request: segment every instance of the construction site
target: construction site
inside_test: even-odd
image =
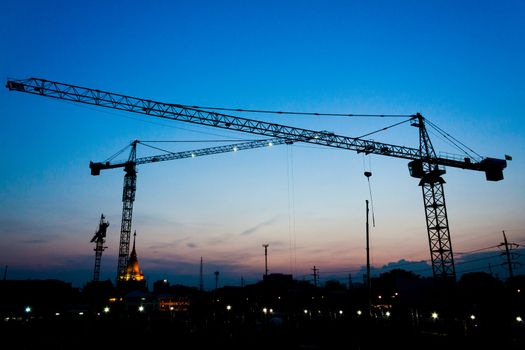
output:
[[[0,0],[0,74],[4,82],[0,94],[0,268],[0,348],[92,349],[96,348],[259,349],[525,349],[525,120],[521,109],[525,100],[525,2],[518,0],[498,1],[403,0],[253,1],[221,0],[126,1]]]
[[[504,241],[500,246],[504,249],[509,276],[505,285],[483,274],[462,277],[458,283],[444,192],[446,168],[456,168],[484,173],[486,180],[496,182],[504,179],[503,172],[512,156],[506,155],[500,159],[480,156],[419,114],[400,116],[402,120],[371,134],[406,123],[414,127],[419,136],[419,147],[414,148],[374,141],[361,137],[350,137],[331,132],[305,129],[229,115],[234,110],[223,108],[219,111],[142,99],[94,89],[36,78],[20,80],[8,80],[6,86],[9,90],[110,109],[264,136],[263,139],[177,152],[169,152],[136,139],[125,148],[104,162],[89,162],[90,175],[97,176],[109,169],[123,169],[122,208],[117,267],[114,281],[100,281],[101,261],[110,224],[103,213],[90,243],[94,243],[95,259],[92,281],[85,286],[81,295],[71,291],[66,299],[76,305],[77,311],[66,306],[60,298],[51,303],[33,302],[37,307],[26,306],[25,314],[15,312],[5,317],[16,330],[18,322],[50,317],[54,313],[56,321],[87,319],[100,325],[116,322],[121,327],[134,329],[138,332],[148,329],[147,342],[170,333],[182,343],[203,346],[227,346],[231,348],[264,348],[274,343],[283,348],[332,348],[347,341],[355,349],[400,344],[407,337],[413,338],[412,349],[433,341],[436,349],[452,342],[468,346],[499,342],[502,336],[510,340],[505,344],[513,349],[523,345],[523,323],[521,316],[523,309],[523,276],[514,279],[512,269],[517,265],[510,251],[518,247],[503,234]],[[219,286],[220,271],[214,271],[214,288],[206,292],[203,281],[203,257],[200,257],[199,287],[172,286],[167,279],[155,281],[151,292],[137,255],[137,233],[133,229],[133,211],[137,188],[138,167],[152,163],[302,143],[408,160],[408,175],[416,179],[422,193],[432,271],[432,276],[427,278],[399,269],[373,277],[371,273],[369,231],[376,218],[370,212],[373,201],[370,179],[373,173],[367,169],[363,174],[368,183],[369,196],[364,202],[365,206],[366,270],[362,281],[353,285],[350,277],[348,286],[336,281],[319,282],[319,269],[314,265],[311,281],[298,281],[292,274],[268,272],[268,243],[264,243],[264,272],[260,281],[254,284],[245,284],[241,276],[241,286]],[[427,123],[462,151],[463,155],[438,155],[427,131]],[[137,145],[150,146],[164,153],[145,157],[137,157]],[[498,311],[489,294],[496,293],[510,304]],[[480,294],[479,299],[470,294],[478,283],[486,283],[490,292]],[[250,113],[311,114],[304,112],[237,110]],[[114,160],[127,150],[126,160]],[[372,342],[369,337],[380,333],[381,338]],[[163,339],[157,345],[171,344],[169,340]],[[349,329],[357,330],[352,337],[347,335]],[[5,294],[6,298],[12,300],[14,295]],[[15,290],[16,284],[5,290]],[[485,309],[478,309],[481,302]]]

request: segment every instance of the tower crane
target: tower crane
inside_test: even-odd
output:
[[[95,242],[95,249],[94,247],[95,255],[95,259],[94,274],[93,281],[99,281],[101,259],[103,251],[108,247],[104,247],[107,230],[109,223],[102,213],[101,216],[98,228],[90,242],[91,243]]]
[[[422,189],[433,273],[434,277],[455,280],[455,269],[443,188],[444,181],[442,177],[445,173],[444,166],[485,172],[487,181],[498,181],[503,179],[503,170],[507,165],[506,159],[488,158],[473,159],[469,157],[452,156],[446,157],[437,156],[427,132],[424,117],[418,113],[410,117],[411,125],[419,129],[419,148],[413,148],[377,142],[360,138],[344,136],[324,131],[316,131],[240,117],[180,104],[166,103],[135,97],[37,78],[30,78],[21,80],[8,79],[6,87],[10,90],[22,92],[90,105],[131,112],[161,118],[266,136],[297,142],[302,142],[355,151],[359,153],[374,154],[411,160],[408,164],[410,176],[420,179],[419,184]]]
[[[291,141],[282,139],[263,139],[253,141],[221,146],[205,148],[196,150],[178,152],[137,158],[136,153],[137,145],[141,142],[135,139],[130,145],[130,153],[127,161],[119,162],[90,162],[91,175],[95,176],[100,175],[101,170],[120,168],[124,168],[125,175],[124,180],[122,201],[123,203],[117,274],[117,283],[124,278],[128,263],[129,255],[130,238],[132,222],[133,204],[135,199],[137,175],[137,165],[173,160],[198,157],[208,155],[245,150],[284,144],[291,144]]]

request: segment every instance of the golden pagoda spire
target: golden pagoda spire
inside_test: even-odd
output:
[[[124,279],[126,281],[140,281],[144,280],[144,275],[140,269],[136,252],[136,232],[135,230],[134,235],[133,247],[128,261],[128,263]]]

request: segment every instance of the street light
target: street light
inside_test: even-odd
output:
[[[437,312],[433,312],[431,315],[432,319],[436,320],[438,317],[438,313]]]
[[[141,304],[138,308],[139,313],[140,312],[143,312],[144,310],[144,308]]]

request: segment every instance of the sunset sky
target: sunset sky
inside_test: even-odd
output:
[[[482,172],[447,168],[445,191],[453,248],[458,263],[464,253],[499,245],[504,229],[510,241],[525,245],[525,120],[523,115],[525,96],[525,2],[518,1],[148,1],[48,1],[4,0],[0,4],[0,76],[3,80],[36,77],[170,103],[191,105],[286,111],[409,115],[419,113],[482,156],[501,158],[512,156],[501,182],[487,182]],[[264,243],[268,243],[270,273],[289,273],[308,280],[315,264],[322,278],[352,274],[358,280],[365,261],[365,201],[371,197],[364,171],[370,171],[375,227],[371,228],[372,264],[377,267],[402,260],[417,262],[430,259],[422,195],[417,179],[410,178],[405,160],[298,143],[140,166],[132,224],[137,233],[137,256],[148,281],[167,278],[174,283],[198,285],[199,261],[203,257],[206,288],[214,286],[213,271],[219,271],[221,284],[239,284],[242,276],[248,284],[260,280],[264,271]],[[89,161],[103,161],[134,140],[190,141],[154,145],[175,152],[262,138],[257,136],[92,107],[0,89],[0,94],[0,269],[8,265],[7,278],[60,278],[80,286],[91,279],[95,257],[91,240],[102,212],[110,220],[106,249],[102,257],[101,278],[115,280],[122,209],[122,169],[107,170],[97,177],[90,176]],[[316,117],[234,113],[238,116],[354,137],[372,132],[404,120],[399,118]],[[418,148],[418,130],[407,123],[368,137],[376,141]],[[430,128],[434,148],[439,152],[461,153]],[[139,147],[138,156],[161,153]]]

